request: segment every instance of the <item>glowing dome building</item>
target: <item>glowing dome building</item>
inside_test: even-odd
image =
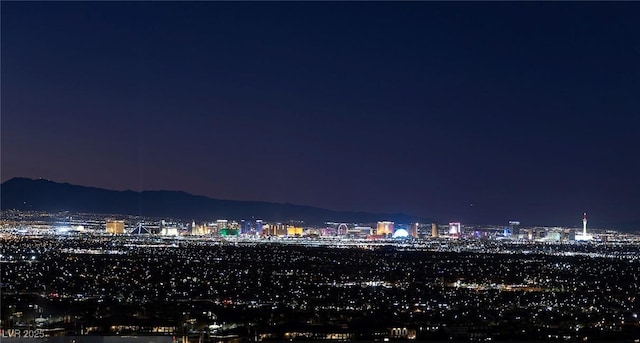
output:
[[[393,233],[392,238],[409,238],[409,232],[405,229],[398,229]]]

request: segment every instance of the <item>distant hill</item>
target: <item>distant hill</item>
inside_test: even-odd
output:
[[[328,221],[370,223],[382,220],[392,220],[400,223],[421,222],[430,222],[430,220],[402,214],[380,214],[361,212],[342,212],[307,206],[288,204],[252,201],[221,200],[175,191],[117,191],[55,182],[42,179],[14,178],[2,183],[0,191],[0,205],[2,209],[49,211],[64,211],[92,213],[133,215],[139,214],[150,217],[159,217],[208,220],[223,218],[238,220],[254,218],[272,221],[302,220],[307,223],[318,224]]]

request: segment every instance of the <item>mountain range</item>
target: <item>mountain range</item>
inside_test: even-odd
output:
[[[234,219],[235,220],[255,218],[270,221],[300,220],[310,224],[320,224],[328,221],[339,222],[372,223],[382,220],[389,220],[401,223],[422,222],[430,224],[431,220],[404,214],[386,214],[362,212],[345,212],[300,205],[254,201],[221,200],[179,191],[117,191],[56,182],[43,179],[33,179],[16,177],[2,183],[0,191],[0,207],[4,210],[9,209],[43,211],[64,211],[88,213],[134,215],[192,220]]]

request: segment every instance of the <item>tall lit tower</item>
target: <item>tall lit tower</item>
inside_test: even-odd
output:
[[[576,232],[575,236],[575,240],[578,241],[589,241],[595,238],[591,235],[587,234],[586,228],[587,226],[587,214],[585,213],[584,212],[582,221],[583,225],[583,229],[581,233]]]

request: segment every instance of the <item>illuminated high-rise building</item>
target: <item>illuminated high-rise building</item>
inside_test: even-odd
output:
[[[240,234],[246,234],[250,232],[252,228],[251,221],[241,220],[240,223]]]
[[[279,223],[273,223],[269,224],[264,224],[262,227],[263,231],[262,232],[264,236],[278,236],[282,237],[287,235],[289,226],[285,224]]]
[[[410,228],[409,235],[414,238],[417,238],[418,236],[418,231],[419,223],[414,223]]]
[[[277,225],[276,223],[276,228],[275,230],[276,236],[282,237],[287,235],[288,231],[288,229],[290,226],[291,225],[281,224],[283,223],[278,223]]]
[[[461,236],[461,223],[459,222],[453,222],[449,223],[449,235],[452,236],[458,237]]]
[[[220,233],[223,229],[227,229],[229,225],[228,222],[228,220],[217,220],[216,223],[216,233]]]
[[[303,227],[288,226],[287,227],[287,236],[302,236],[303,231]]]
[[[393,234],[394,230],[394,222],[388,221],[382,221],[377,223],[376,235],[389,235]]]
[[[275,226],[270,224],[263,224],[262,227],[261,235],[266,236],[275,236]]]
[[[563,241],[569,240],[571,235],[571,230],[567,228],[561,231],[561,235],[560,239]]]
[[[438,227],[436,223],[432,223],[431,232],[431,237],[436,238],[439,236],[438,229]]]
[[[194,222],[191,228],[191,235],[205,235],[209,234],[211,226],[207,226],[206,224],[200,225],[195,225],[195,222]]]
[[[110,221],[106,221],[106,233],[115,234],[124,234],[124,221],[122,220],[114,220]]]
[[[514,235],[518,236],[519,232],[519,229],[520,221],[510,220],[508,223],[509,225],[503,228],[503,232],[502,236],[505,237],[511,237]]]

